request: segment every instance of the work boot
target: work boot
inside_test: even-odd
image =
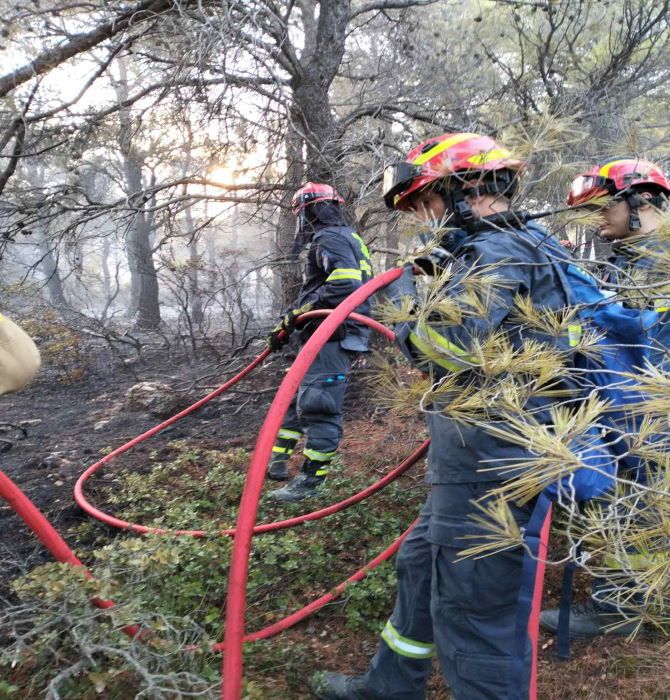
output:
[[[592,599],[572,606],[570,611],[569,632],[570,638],[588,638],[606,634],[628,636],[637,628],[637,623],[633,621],[628,621],[621,613],[604,611],[598,607]],[[540,616],[540,623],[543,628],[554,633],[558,632],[559,609],[543,610]],[[610,625],[617,625],[613,629]]]
[[[366,689],[364,676],[353,676],[340,673],[326,672],[318,672],[313,675],[311,682],[311,687],[314,694],[320,700],[381,700],[379,696]]]
[[[325,481],[325,477],[321,476],[313,476],[303,473],[301,473],[282,488],[274,491],[270,493],[270,498],[281,501],[290,502],[296,502],[317,495],[319,486]]]
[[[292,454],[297,443],[297,438],[292,435],[289,436],[281,434],[292,433],[295,435],[300,435],[295,431],[290,431],[282,428],[279,432],[278,438],[272,450],[272,457],[268,467],[266,476],[270,479],[280,481],[284,481],[289,479],[288,462]]]
[[[268,479],[279,481],[285,481],[289,479],[288,463],[289,455],[279,454],[273,453],[266,475]]]

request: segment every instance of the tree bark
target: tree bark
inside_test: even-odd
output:
[[[126,238],[126,250],[131,278],[131,299],[129,315],[136,318],[138,328],[157,329],[160,323],[159,289],[151,242],[152,225],[142,203],[132,202],[137,211],[133,214]],[[118,140],[120,151],[123,157],[123,171],[126,194],[129,198],[142,191],[142,158],[133,142],[133,123],[128,109],[124,108],[119,111],[119,123]],[[128,97],[128,82],[124,62],[119,60],[120,79],[116,86],[117,98],[120,103]]]
[[[285,257],[291,249],[295,234],[295,219],[290,208],[291,197],[305,179],[331,183],[336,186],[337,163],[341,155],[337,137],[337,129],[330,103],[329,89],[343,58],[350,7],[350,0],[334,0],[327,2],[312,0],[300,0],[305,42],[299,69],[293,73],[291,84],[294,100],[289,119],[289,126],[285,139],[285,147],[287,163],[286,183],[290,186],[283,199],[277,224],[276,247],[280,257]],[[281,265],[274,271],[280,280],[280,305],[283,310],[294,301],[302,281],[302,276],[297,265]],[[303,150],[306,150],[306,166],[303,162]]]
[[[278,219],[276,234],[276,246],[277,256],[282,262],[286,262],[286,257],[292,249],[295,238],[296,221],[291,209],[291,199],[294,193],[302,185],[304,168],[302,155],[303,141],[299,133],[290,126],[285,138],[286,159],[288,164],[285,179],[286,184],[290,186],[283,197]],[[277,311],[283,310],[294,302],[302,282],[302,275],[298,264],[282,264],[275,267],[274,274],[280,281],[280,297],[276,300],[280,307]]]
[[[102,278],[104,294],[104,311],[102,315],[102,321],[105,321],[110,307],[113,300],[112,279],[109,265],[109,261],[111,253],[111,245],[108,236],[104,236],[102,243],[101,262]]]
[[[296,106],[296,113],[304,132],[307,160],[306,179],[327,182],[337,185],[337,165],[341,158],[341,146],[329,95],[330,87],[340,66],[344,53],[350,10],[350,0],[336,0],[328,1],[304,0],[300,3],[305,37],[305,47],[300,60],[300,74],[294,75],[291,82]],[[316,10],[319,6],[318,20]]]
[[[57,260],[52,246],[45,231],[40,231],[39,236],[39,248],[41,256],[40,265],[46,279],[46,285],[51,303],[58,308],[63,309],[69,306],[68,302],[65,296],[63,283],[58,270]]]
[[[201,291],[199,287],[199,273],[202,262],[200,258],[198,247],[199,237],[197,233],[194,233],[195,226],[190,209],[186,208],[184,212],[185,221],[188,229],[189,241],[188,246],[189,256],[188,279],[189,309],[192,324],[197,327],[201,326],[203,319],[203,303]]]

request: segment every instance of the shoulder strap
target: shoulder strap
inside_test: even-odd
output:
[[[530,225],[522,229],[514,229],[518,235],[518,239],[536,252],[538,252],[544,257],[546,262],[555,270],[561,289],[569,305],[576,305],[574,291],[567,277],[564,266],[572,264],[569,259],[563,260],[556,260],[551,258],[540,246],[541,240],[529,240],[529,237],[534,238],[541,235],[541,231],[536,231]],[[582,274],[587,275],[588,273],[582,271]]]

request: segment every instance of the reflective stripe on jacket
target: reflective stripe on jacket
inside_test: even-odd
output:
[[[317,229],[313,236],[308,252],[305,273],[305,279],[295,306],[299,307],[306,303],[312,303],[315,309],[334,309],[338,304],[372,277],[372,271],[369,252],[362,238],[348,226],[329,225]],[[355,351],[366,351],[368,348],[369,328],[349,320],[345,325],[345,334],[340,343],[344,349]],[[355,310],[369,317],[371,305],[369,300]]]

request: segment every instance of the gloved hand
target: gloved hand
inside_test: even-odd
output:
[[[404,262],[400,261],[403,268],[403,274],[396,280],[387,285],[385,289],[378,293],[380,298],[388,301],[399,308],[405,305],[407,298],[418,301],[418,295],[414,278],[416,274],[421,274],[418,268],[411,262]]]
[[[266,346],[273,352],[279,350],[288,342],[290,335],[294,329],[298,318],[303,314],[309,311],[313,308],[313,304],[308,303],[298,308],[289,310],[285,315],[280,322],[271,332],[266,339]]]
[[[437,247],[432,249],[426,254],[418,257],[413,260],[414,265],[426,274],[432,276],[436,276],[443,272],[449,263],[453,260],[453,255],[443,248]]]

